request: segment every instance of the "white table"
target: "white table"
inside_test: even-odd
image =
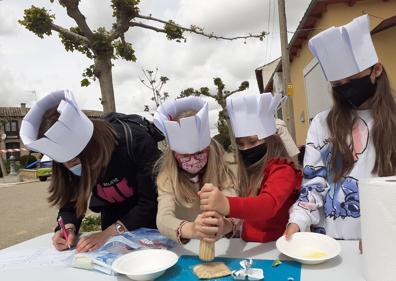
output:
[[[334,259],[318,265],[302,265],[301,281],[364,281],[362,274],[362,258],[358,250],[358,245],[356,241],[340,241],[341,247],[341,252],[339,256]],[[96,272],[72,268],[58,267],[46,267],[44,268],[27,268],[23,270],[4,270],[0,271],[0,280],[9,281],[19,280],[38,281],[52,280],[59,281],[78,281],[82,280],[86,281],[115,280],[130,280],[123,276],[109,276]],[[288,259],[284,256],[280,255],[275,246],[275,242],[262,244],[260,243],[247,243],[239,239],[222,239],[216,243],[216,256],[243,258],[249,257],[259,259]],[[24,250],[28,250],[47,247],[51,245],[51,238],[52,234],[46,234],[35,238],[2,250],[0,250],[0,254],[7,252],[9,253]],[[198,241],[192,241],[186,245],[174,248],[173,251],[180,255],[196,255],[198,252]]]

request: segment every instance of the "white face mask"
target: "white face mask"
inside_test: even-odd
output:
[[[77,176],[81,176],[82,172],[82,165],[80,164],[78,164],[70,168],[68,168],[70,172],[71,172],[75,175]]]

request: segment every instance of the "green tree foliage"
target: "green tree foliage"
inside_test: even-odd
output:
[[[217,124],[218,134],[214,136],[214,139],[220,143],[226,151],[230,151],[231,140],[228,128],[227,123],[224,112],[224,110],[220,110],[218,116],[218,120]]]
[[[39,38],[44,38],[44,35],[50,36],[52,33],[51,27],[55,18],[55,15],[51,14],[44,8],[39,8],[32,5],[30,9],[25,10],[24,19],[19,21],[20,24],[24,25],[27,29],[36,34]]]
[[[101,217],[96,215],[87,215],[89,216],[85,216],[81,224],[80,231],[85,232],[100,231],[101,229]]]
[[[34,155],[22,155],[20,158],[20,165],[21,167],[25,167],[30,164],[38,160],[37,159]]]
[[[226,98],[235,93],[245,91],[249,86],[248,81],[243,81],[238,88],[232,91],[226,90],[225,85],[220,77],[213,78],[213,82],[216,87],[216,93],[211,93],[209,87],[202,87],[198,90],[191,88],[186,89],[181,92],[180,97],[193,96],[204,96],[209,97],[213,99],[220,105],[222,109],[219,113],[219,118],[217,126],[219,133],[215,138],[222,144],[225,149],[229,149],[231,143],[231,150],[235,150],[236,148],[235,138],[232,134],[232,130],[230,121],[226,106]]]
[[[93,64],[84,71],[81,86],[88,86],[96,77],[99,81],[102,95],[101,100],[105,112],[115,111],[114,91],[112,75],[113,60],[120,59],[135,62],[137,59],[132,43],[126,41],[124,36],[127,31],[134,28],[141,28],[152,31],[165,34],[168,39],[182,42],[186,41],[185,33],[191,33],[211,39],[228,40],[245,40],[252,38],[262,40],[266,34],[264,31],[257,34],[250,34],[239,36],[227,37],[205,32],[203,28],[193,25],[189,27],[184,27],[171,20],[164,20],[156,18],[151,15],[142,15],[138,7],[140,0],[110,0],[114,21],[110,30],[103,27],[93,30],[88,25],[85,17],[81,12],[79,8],[80,0],[58,0],[57,2],[66,9],[67,15],[74,20],[75,26],[68,28],[61,27],[55,23],[55,15],[50,13],[47,9],[34,6],[34,5],[24,11],[24,18],[18,21],[23,26],[34,33],[41,38],[52,35],[52,31],[56,31],[59,35],[60,39],[66,50],[72,52],[76,51],[81,53],[93,60]],[[50,0],[51,4],[56,1]]]

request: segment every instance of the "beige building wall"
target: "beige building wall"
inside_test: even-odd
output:
[[[380,62],[384,65],[392,88],[395,93],[396,91],[396,26],[393,27],[373,35],[373,39]],[[395,16],[396,14],[396,1],[395,4]]]
[[[310,38],[321,31],[329,27],[342,25],[363,14],[364,12],[369,14],[372,28],[378,25],[384,19],[396,15],[396,1],[389,1],[385,2],[381,0],[365,0],[356,2],[354,6],[350,7],[344,3],[327,5],[327,10],[318,21],[315,27],[316,31],[311,34]],[[309,50],[307,43],[303,45],[298,56],[293,59],[290,67],[291,75],[291,79],[294,89],[294,99],[293,97],[296,134],[296,141],[298,145],[305,144],[306,136],[309,125],[306,100],[304,88],[303,69],[313,59],[313,55]],[[374,43],[380,60],[385,67],[393,89],[396,90],[396,58],[395,54],[396,44],[396,26],[373,35]],[[299,121],[302,114],[306,122]]]

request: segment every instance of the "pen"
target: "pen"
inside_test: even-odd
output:
[[[66,229],[65,226],[63,219],[61,216],[59,216],[58,221],[58,223],[61,228],[64,239],[67,241],[68,237],[68,234]],[[69,250],[70,249],[70,245],[68,245]]]

